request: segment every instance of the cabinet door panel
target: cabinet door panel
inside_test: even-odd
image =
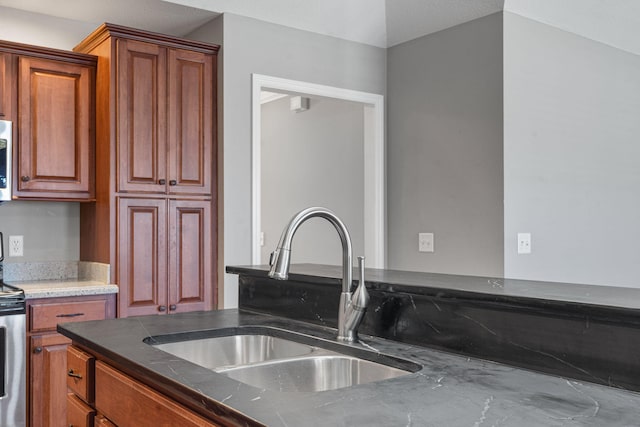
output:
[[[29,196],[29,192],[37,191],[82,193],[86,197],[92,197],[93,189],[93,180],[91,162],[93,158],[93,149],[91,124],[93,75],[89,68],[78,65],[36,58],[20,57],[18,62],[19,66],[19,126],[17,186],[17,195]]]
[[[0,120],[12,120],[11,109],[13,101],[13,90],[12,92],[13,85],[11,84],[12,78],[12,67],[13,57],[11,54],[0,52]]]
[[[141,383],[98,360],[96,364],[96,409],[107,417],[120,427],[141,427],[170,426],[193,427],[216,427],[216,423],[208,421],[197,414]]]
[[[166,222],[166,201],[155,199],[135,199],[119,198],[118,203],[118,231],[119,251],[118,260],[119,306],[119,316],[144,315],[166,312],[167,298],[167,274],[166,265],[167,243]],[[162,311],[159,307],[166,307]]]
[[[46,426],[51,427],[66,427],[67,370],[66,355],[67,347],[72,341],[59,334],[49,334],[47,335],[35,336],[31,337],[30,380],[30,427]]]
[[[169,193],[174,194],[196,194],[211,195],[211,189],[213,126],[213,58],[209,55],[185,50],[173,49],[168,52],[169,73],[168,118],[169,122],[168,133],[168,143],[170,148],[169,161]]]
[[[165,193],[166,185],[166,118],[166,50],[154,44],[121,39],[117,42],[118,58],[118,160],[119,192],[144,192]]]
[[[212,274],[211,267],[214,263],[211,257],[212,253],[211,222],[211,202],[203,201],[192,201],[170,200],[169,205],[169,246],[171,250],[169,254],[169,297],[170,307],[175,307],[172,311],[186,311],[210,309],[212,304]]]

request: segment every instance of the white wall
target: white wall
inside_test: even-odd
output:
[[[290,111],[290,97],[262,104],[261,149],[261,183],[262,197],[261,222],[264,235],[264,245],[261,249],[261,258],[265,264],[276,247],[281,234],[289,219],[297,212],[310,206],[322,206],[333,210],[346,225],[351,235],[354,257],[364,254],[364,132],[364,108],[362,104],[320,97],[311,97],[309,110],[298,113]],[[293,244],[292,263],[317,263],[342,265],[342,251],[338,234],[330,223],[321,219],[312,219],[298,230]]]
[[[386,74],[386,51],[382,49],[285,27],[231,14],[225,14],[187,36],[202,41],[219,42],[219,34],[223,34],[223,48],[221,52],[223,63],[221,68],[224,97],[219,105],[222,109],[222,121],[223,143],[221,159],[224,163],[223,182],[224,205],[223,210],[224,223],[220,228],[224,235],[224,247],[219,260],[222,267],[226,265],[245,265],[251,263],[251,77],[254,73],[380,94],[385,94]],[[224,275],[224,307],[237,307],[237,277],[233,275]]]
[[[505,277],[636,287],[640,287],[640,188],[640,95],[640,56],[633,54],[509,13],[504,13],[504,69],[505,255]],[[532,255],[516,255],[516,232],[532,232]]]
[[[392,47],[388,52],[388,267],[394,269],[477,275],[503,276],[503,242],[502,95],[502,16],[498,13]],[[418,253],[418,232],[433,232],[435,236],[435,253]]]

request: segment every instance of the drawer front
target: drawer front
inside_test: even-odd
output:
[[[55,331],[57,323],[61,323],[105,319],[106,315],[106,300],[101,300],[97,301],[91,301],[60,303],[42,304],[35,304],[30,307],[30,332]]]
[[[93,403],[94,397],[94,385],[93,387],[95,361],[94,357],[70,345],[67,349],[67,387],[79,397],[89,404]]]
[[[96,393],[95,397],[96,407],[99,412],[107,417],[120,427],[152,427],[161,426],[202,427],[214,427],[218,425],[203,418],[152,389],[142,384],[102,362],[98,361],[95,368]]]
[[[95,411],[72,393],[67,394],[67,425],[70,427],[93,427]]]

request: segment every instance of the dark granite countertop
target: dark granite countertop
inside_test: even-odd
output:
[[[640,309],[640,289],[633,288],[524,280],[405,271],[367,268],[365,272],[365,279],[370,289],[394,292],[410,291],[415,294],[453,293],[464,294],[472,294],[476,298],[489,298],[503,300],[555,302],[559,304],[576,303],[582,305],[589,305],[625,309]],[[289,276],[291,280],[304,280],[310,278],[320,284],[323,280],[338,284],[342,276],[342,267],[336,266],[313,264],[292,264]],[[230,273],[267,277],[269,265],[253,265],[251,266],[227,266],[226,271]],[[359,279],[359,272],[354,268],[353,275],[354,281]]]
[[[288,329],[332,341],[336,330],[278,317],[232,309],[207,312],[184,313],[168,316],[150,316],[58,325],[58,330],[82,346],[108,359],[118,368],[200,412],[212,411],[242,425],[250,419],[268,426],[450,426],[632,426],[638,424],[640,394],[623,390],[537,373],[500,364],[367,336],[354,346],[407,359],[424,366],[419,372],[385,381],[318,393],[285,393],[259,389],[236,381],[173,356],[144,343],[143,339],[150,336],[252,325]]]

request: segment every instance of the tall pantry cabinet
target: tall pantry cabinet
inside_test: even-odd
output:
[[[216,187],[216,74],[217,46],[104,23],[73,50],[98,56],[96,86],[96,203],[81,206],[81,259],[111,264],[112,276],[119,286],[118,316],[123,317],[135,315],[162,314],[213,308],[216,303]]]

